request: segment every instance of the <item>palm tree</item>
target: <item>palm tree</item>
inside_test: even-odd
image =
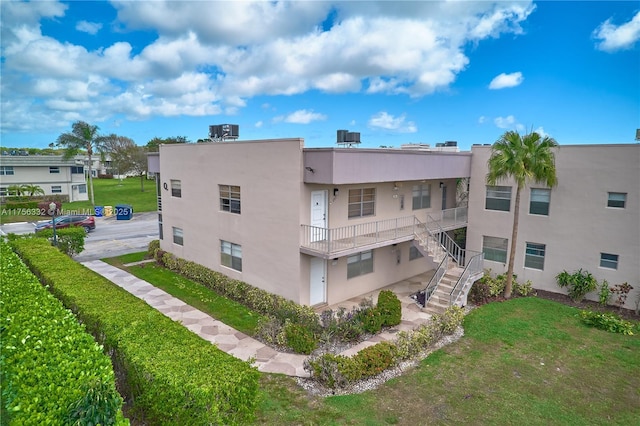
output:
[[[84,150],[87,154],[88,160],[88,165],[89,183],[91,195],[91,203],[95,206],[92,176],[92,156],[95,151],[99,153],[104,150],[104,138],[98,135],[98,126],[91,125],[83,121],[76,121],[72,126],[72,131],[69,133],[64,133],[59,136],[55,145],[64,147],[64,151],[63,158],[68,159],[74,156]]]
[[[515,180],[517,186],[514,210],[514,216],[506,283],[504,297],[511,298],[513,277],[514,261],[519,219],[519,208],[521,191],[529,181],[544,184],[550,188],[557,185],[554,148],[558,146],[557,142],[552,138],[546,136],[544,137],[535,132],[524,135],[520,135],[517,131],[506,131],[493,145],[491,149],[491,156],[488,162],[488,172],[486,179],[488,185],[495,185],[502,179],[511,178]]]
[[[23,191],[30,194],[28,195],[32,197],[38,195],[44,195],[45,193],[43,189],[39,186],[34,184],[28,184],[23,186]]]
[[[12,194],[17,197],[19,197],[23,195],[26,191],[26,185],[22,184],[13,184],[15,185],[11,185],[7,188],[7,192],[10,196]]]

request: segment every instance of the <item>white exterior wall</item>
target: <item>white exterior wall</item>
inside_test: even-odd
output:
[[[514,271],[520,281],[532,280],[534,288],[566,294],[566,290],[557,286],[555,276],[564,270],[572,272],[581,268],[591,273],[600,281],[607,279],[610,286],[626,282],[634,287],[627,300],[626,308],[633,309],[640,290],[640,145],[596,145],[562,146],[557,150],[556,159],[558,186],[552,189],[548,216],[529,215],[530,187],[539,188],[544,187],[533,183],[522,190]],[[513,186],[510,212],[485,210],[487,162],[490,156],[490,147],[472,147],[472,158],[467,249],[482,251],[483,235],[511,239],[516,187],[514,182],[507,181],[498,185]],[[527,242],[545,244],[546,248],[543,271],[524,267],[525,247]],[[608,192],[627,193],[625,209],[607,207]],[[618,270],[600,268],[600,253],[618,254]],[[507,264],[485,260],[485,267],[496,273],[506,272]],[[597,300],[597,292],[588,294],[588,299]]]

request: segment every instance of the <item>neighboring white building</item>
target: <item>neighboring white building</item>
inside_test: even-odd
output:
[[[67,195],[70,201],[88,201],[87,185],[85,179],[84,162],[80,159],[72,159],[66,160],[61,156],[36,155],[30,156],[23,156],[1,155],[0,160],[0,196],[9,196],[9,188],[13,185],[36,185],[42,188],[46,195]]]
[[[600,281],[605,280],[612,286],[626,282],[634,287],[627,300],[626,307],[634,310],[640,289],[640,144],[615,144],[609,145],[562,145],[556,151],[557,187],[549,189],[537,184],[531,184],[522,189],[514,273],[520,281],[531,280],[535,288],[562,293],[567,293],[556,284],[555,276],[564,270],[571,272],[582,269],[591,273]],[[492,188],[486,185],[487,163],[491,154],[491,146],[473,146],[468,209],[467,248],[485,252],[485,267],[496,273],[506,272],[511,237],[516,186],[512,180],[507,180]],[[597,291],[588,295],[590,299],[597,300]]]

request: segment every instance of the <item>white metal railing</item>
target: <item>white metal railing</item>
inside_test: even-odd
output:
[[[478,273],[483,271],[483,253],[469,250],[466,250],[466,255],[469,259],[465,266],[464,270],[453,289],[451,290],[449,300],[451,306],[457,302],[467,283],[470,278]]]
[[[452,257],[458,265],[464,265],[464,251],[445,231],[437,220],[428,215],[427,218],[427,224],[426,228],[429,235],[437,239],[448,255]]]
[[[416,220],[414,216],[409,216],[398,218],[357,224],[334,228],[325,228],[301,224],[302,234],[302,246],[317,251],[330,254],[345,250],[413,236],[415,232]]]
[[[457,208],[446,209],[439,212],[435,212],[429,215],[428,218],[437,223],[440,228],[449,229],[460,227],[466,225],[468,221],[468,207],[455,207]],[[428,219],[427,226],[432,225]]]
[[[442,278],[445,274],[448,268],[449,260],[449,256],[444,256],[443,260],[440,263],[434,274],[424,290],[421,290],[422,293],[423,291],[425,296],[423,306],[427,306],[426,305],[437,287],[438,287]]]

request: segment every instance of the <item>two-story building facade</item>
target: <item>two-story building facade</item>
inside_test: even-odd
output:
[[[0,160],[0,196],[15,195],[9,193],[9,188],[15,185],[37,185],[43,190],[45,195],[55,195],[68,196],[69,201],[88,201],[87,185],[85,179],[84,162],[80,159],[65,159],[61,156],[40,155],[24,156],[1,155]]]
[[[431,255],[417,241],[424,237],[426,228],[443,225],[449,230],[466,225],[466,209],[455,210],[457,180],[470,176],[471,153],[389,149],[333,148],[304,148],[303,139],[281,139],[172,145],[161,145],[158,155],[150,155],[149,170],[158,174],[161,249],[305,305],[334,304],[437,268],[442,259]]]
[[[599,281],[606,280],[610,287],[626,282],[634,288],[627,298],[625,308],[634,309],[640,293],[640,144],[611,144],[607,145],[563,145],[555,150],[556,169],[558,184],[554,189],[533,182],[522,188],[514,271],[519,281],[531,280],[535,288],[560,293],[567,293],[558,286],[555,277],[564,270],[571,273],[580,269],[590,272]],[[508,179],[493,187],[486,184],[487,164],[491,154],[491,146],[473,146],[472,150],[467,237],[467,248],[484,252],[484,265],[495,273],[506,272],[510,246],[516,190],[515,181]],[[597,291],[588,295],[589,299],[598,300]]]

